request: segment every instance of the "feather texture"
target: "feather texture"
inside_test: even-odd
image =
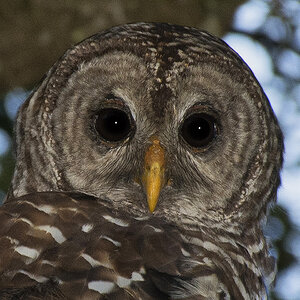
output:
[[[232,242],[233,236],[223,231],[221,244],[215,242],[219,238],[210,229],[199,227],[198,231],[185,230],[171,223],[165,222],[163,218],[150,216],[145,220],[135,220],[126,212],[115,214],[99,199],[83,194],[46,192],[30,194],[10,201],[2,206],[0,213],[0,237],[1,277],[0,281],[1,299],[13,299],[13,295],[28,295],[42,298],[46,297],[73,299],[129,299],[226,299],[231,297],[235,299],[258,299],[267,298],[263,278],[267,268],[273,269],[274,261],[270,258],[266,266],[258,263],[260,257],[266,259],[267,253],[266,246],[262,237],[253,236],[252,238],[263,244],[257,253],[250,253],[245,245]],[[251,237],[245,232],[241,233],[248,243]]]
[[[274,259],[269,254],[269,246],[262,231],[269,207],[276,199],[282,163],[283,141],[281,130],[267,98],[252,72],[240,56],[224,42],[211,34],[194,28],[160,23],[138,23],[119,26],[93,36],[70,48],[53,66],[22,106],[16,120],[16,167],[6,202],[0,209],[0,299],[252,299],[266,299],[276,271]],[[152,214],[148,210],[149,194],[154,191],[151,203]]]

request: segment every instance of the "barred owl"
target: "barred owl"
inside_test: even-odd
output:
[[[139,23],[116,27],[88,38],[70,49],[57,61],[20,109],[16,123],[16,166],[9,193],[0,213],[0,299],[266,299],[275,273],[275,259],[270,255],[268,243],[263,234],[263,227],[270,204],[275,202],[282,162],[283,141],[281,131],[267,98],[252,72],[235,51],[224,42],[208,33],[192,28],[160,23]]]

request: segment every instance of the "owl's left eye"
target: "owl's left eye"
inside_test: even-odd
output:
[[[131,132],[133,128],[131,118],[129,114],[122,109],[114,108],[103,108],[97,113],[95,121],[95,128],[101,138],[109,142],[118,142],[123,140],[128,137]]]
[[[203,113],[195,113],[188,116],[183,122],[180,128],[180,133],[186,143],[195,148],[201,148],[207,146],[214,138],[216,134],[216,123],[215,119],[211,116],[207,114]]]

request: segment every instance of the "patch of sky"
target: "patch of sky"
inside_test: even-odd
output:
[[[240,8],[236,11],[233,23],[235,29],[247,32],[252,32],[258,29],[264,23],[269,12],[269,7],[266,2],[259,0],[261,1],[255,0],[257,1],[249,1],[239,7]]]
[[[278,64],[280,71],[284,74],[289,78],[295,79],[299,79],[300,77],[300,55],[295,52],[291,50],[284,50],[279,57],[279,64]]]
[[[8,134],[2,129],[0,129],[0,155],[2,155],[6,153],[10,148],[11,139],[10,138]]]
[[[9,117],[13,120],[15,119],[16,115],[21,104],[22,104],[29,94],[29,92],[21,88],[15,88],[7,94],[4,100],[5,106],[6,111]]]
[[[298,299],[299,300],[300,290],[300,265],[294,265],[296,266],[290,268],[285,271],[277,278],[276,283],[275,291],[277,292],[280,299],[296,300]]]

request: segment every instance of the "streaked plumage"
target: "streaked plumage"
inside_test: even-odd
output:
[[[172,25],[139,23],[117,27],[91,37],[68,50],[51,69],[45,78],[21,108],[16,125],[17,161],[11,189],[0,213],[0,299],[13,299],[13,294],[22,299],[167,299],[266,299],[269,287],[275,276],[275,261],[269,254],[268,246],[262,231],[269,204],[275,201],[282,161],[282,135],[267,98],[250,70],[234,51],[223,42],[207,33],[191,28]],[[105,127],[111,115],[123,124],[114,137]],[[206,128],[205,136],[193,131],[196,123]],[[154,188],[158,196],[149,196]]]

